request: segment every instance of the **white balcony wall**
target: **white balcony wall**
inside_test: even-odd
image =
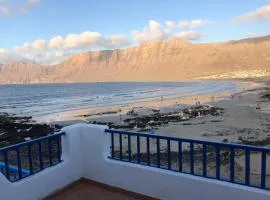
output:
[[[162,199],[175,200],[181,199],[190,200],[205,199],[212,200],[237,200],[241,199],[250,200],[265,200],[270,199],[270,191],[247,187],[235,184],[188,175],[169,171],[135,164],[112,160],[108,159],[110,151],[110,134],[104,132],[105,126],[79,124],[64,128],[66,134],[63,138],[63,157],[64,161],[62,163],[15,183],[10,183],[1,173],[0,178],[0,191],[1,199],[10,200],[35,200],[40,199],[82,177],[125,189],[134,192]]]

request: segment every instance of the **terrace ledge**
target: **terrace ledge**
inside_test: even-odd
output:
[[[41,199],[62,188],[82,178],[88,179],[133,192],[161,199],[176,200],[180,199],[191,200],[203,199],[236,200],[242,199],[249,200],[263,200],[270,199],[270,191],[258,189],[216,180],[208,179],[191,175],[179,173],[161,169],[124,162],[109,159],[110,151],[110,134],[104,132],[107,126],[103,126],[86,124],[77,124],[63,128],[63,131],[67,134],[62,137],[62,158],[63,162],[17,182],[11,183],[0,173],[0,189],[1,199],[10,200],[34,200]]]

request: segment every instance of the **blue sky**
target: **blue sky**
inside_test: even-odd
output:
[[[0,0],[0,52],[10,53],[25,54],[31,58],[43,54],[50,55],[58,53],[59,57],[74,52],[87,50],[120,48],[158,40],[162,40],[176,37],[194,42],[211,42],[238,39],[250,36],[270,34],[270,0],[198,0],[194,1],[188,0],[128,0],[79,0],[75,1],[59,0]],[[54,40],[54,45],[50,45],[50,41],[58,35],[58,40]]]

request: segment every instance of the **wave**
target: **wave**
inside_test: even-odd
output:
[[[42,115],[66,111],[70,110],[104,106],[120,105],[158,99],[162,96],[166,98],[172,98],[181,96],[196,95],[225,92],[235,92],[237,88],[236,82],[229,81],[219,82],[209,81],[211,82],[199,82],[154,83],[103,83],[101,88],[99,85],[90,83],[63,85],[41,85],[33,87],[29,87],[23,84],[20,88],[11,86],[5,87],[0,87],[0,94],[6,94],[4,95],[0,95],[0,112],[7,112],[31,115]]]

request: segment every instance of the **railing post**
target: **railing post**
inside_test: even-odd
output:
[[[114,158],[114,133],[111,133],[111,156],[113,160]]]
[[[141,160],[140,151],[140,137],[141,136],[137,135],[137,161],[139,165]]]
[[[192,141],[190,144],[190,172],[193,176],[194,172],[194,144]]]
[[[207,149],[206,144],[203,144],[203,160],[202,158],[203,162],[203,176],[206,177],[207,175]]]
[[[236,149],[232,148],[230,150],[230,182],[234,182],[234,164],[235,154],[234,150]]]
[[[261,188],[265,188],[265,184],[266,180],[265,181],[266,177],[266,152],[264,151],[262,152],[261,163]]]
[[[16,150],[17,157],[17,161],[18,171],[19,179],[22,179],[22,171],[21,162],[20,151],[18,147]]]
[[[52,140],[50,139],[48,140],[49,150],[49,163],[51,167],[53,163],[52,162]]]
[[[171,150],[170,141],[171,140],[167,139],[167,152],[168,166],[169,171],[171,168]]]
[[[57,154],[58,162],[61,162],[61,150],[62,152],[61,147],[61,136],[58,136],[57,139]]]
[[[4,151],[4,158],[5,166],[6,176],[9,181],[10,179],[10,173],[9,168],[8,155],[8,151]]]
[[[182,141],[178,141],[178,162],[179,172],[182,172]]]
[[[39,147],[39,158],[40,166],[40,170],[43,170],[44,166],[43,165],[43,159],[42,150],[42,146],[41,142],[38,143]]]
[[[216,179],[220,179],[220,146],[218,145],[216,145]]]
[[[245,184],[248,185],[250,184],[250,150],[248,149],[246,149],[245,154]]]
[[[160,140],[161,139],[157,138],[157,167],[160,168]]]
[[[149,167],[150,163],[150,142],[148,134],[146,138],[147,146],[147,164]]]
[[[122,152],[122,133],[119,133],[119,140],[120,150],[119,148],[120,154],[120,159],[121,161],[123,157]]]
[[[131,161],[131,137],[132,136],[128,135],[128,159],[130,163]]]
[[[29,143],[28,148],[28,158],[29,164],[30,174],[33,174],[33,170],[32,155],[31,146]]]

